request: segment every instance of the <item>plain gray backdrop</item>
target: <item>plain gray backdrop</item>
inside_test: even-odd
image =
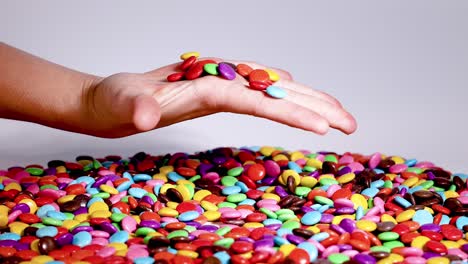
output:
[[[468,92],[468,1],[462,1],[258,1],[78,1],[2,1],[0,5],[0,40],[54,62],[82,71],[105,76],[121,71],[142,72],[177,61],[180,53],[190,50],[200,51],[202,55],[255,61],[289,70],[296,80],[334,95],[357,118],[359,127],[356,133],[350,136],[334,131],[323,137],[259,118],[229,114],[218,114],[178,124],[164,129],[120,139],[104,139],[60,131],[29,123],[0,119],[0,168],[35,163],[43,164],[51,159],[71,159],[80,154],[89,154],[101,157],[110,153],[128,156],[140,151],[156,154],[181,151],[198,151],[220,146],[274,145],[292,149],[327,150],[339,152],[349,151],[371,154],[377,151],[387,154],[432,161],[454,172],[468,172],[468,122],[466,115]]]

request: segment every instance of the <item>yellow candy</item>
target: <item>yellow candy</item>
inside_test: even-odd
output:
[[[255,222],[248,222],[244,224],[243,227],[248,228],[260,228],[265,226],[261,223]]]
[[[105,211],[109,211],[109,206],[104,202],[98,201],[91,204],[91,205],[88,209],[88,213],[91,214],[95,212],[95,211],[99,211],[103,210]]]
[[[415,238],[414,238],[412,242],[411,243],[411,247],[415,247],[418,248],[423,249],[424,245],[429,241],[430,241],[430,238],[423,236],[419,236]]]
[[[8,217],[7,215],[9,214],[5,213],[0,213],[0,227],[2,228],[7,226],[8,222]]]
[[[83,222],[88,220],[88,216],[90,215],[86,214],[78,214],[80,215],[75,215],[74,220],[75,220],[81,223],[82,222]]]
[[[413,186],[418,186],[427,181],[425,179],[421,179]]]
[[[176,185],[165,183],[167,184],[162,185],[160,190],[160,194],[161,193],[165,194],[166,193],[168,189],[173,188],[177,187],[176,186]]]
[[[391,156],[391,161],[392,159],[395,163],[396,164],[401,164],[405,163],[405,161],[402,157],[394,156],[392,158]]]
[[[307,187],[312,188],[316,185],[318,181],[315,177],[305,176],[301,178],[301,184],[299,185]]]
[[[164,166],[159,169],[160,173],[164,174],[168,174],[170,172],[174,171],[174,167],[172,166]]]
[[[66,173],[67,171],[65,167],[66,166],[58,166],[57,168],[56,166],[57,173]]]
[[[310,158],[307,162],[306,165],[317,169],[322,169],[322,161],[319,160],[314,158]]]
[[[458,198],[460,196],[457,192],[448,190],[449,191],[446,191],[444,192],[446,199],[453,198]]]
[[[447,258],[443,257],[434,257],[429,259],[428,259],[426,263],[429,264],[449,264],[450,262],[451,261]]]
[[[252,165],[257,163],[254,161],[247,161],[246,162],[245,161],[243,165],[245,166],[246,165]]]
[[[265,193],[262,195],[262,199],[272,199],[277,201],[278,203],[281,199],[280,196],[276,195],[278,194],[270,193]]]
[[[170,201],[166,203],[166,206],[172,209],[176,209],[179,204],[179,203],[171,201]]]
[[[78,225],[80,222],[76,220],[66,219],[68,220],[64,220],[62,226],[63,227],[69,230]]]
[[[31,260],[32,263],[38,264],[42,264],[52,261],[54,261],[54,258],[51,257],[46,255],[40,255],[33,257]]]
[[[27,204],[30,209],[30,213],[34,213],[33,214],[37,211],[38,208],[37,205],[35,201],[31,199],[22,199],[22,200],[18,202],[20,203]]]
[[[217,211],[218,209],[218,208],[215,204],[208,201],[201,201],[200,205],[206,210],[209,211]]]
[[[119,192],[118,190],[113,187],[106,184],[102,184],[101,186],[100,184],[100,189],[105,192],[111,194],[118,194]]]
[[[281,251],[282,252],[284,256],[289,256],[289,254],[297,247],[293,244],[284,244],[280,246],[279,251]]]
[[[400,222],[409,221],[413,217],[416,211],[412,209],[410,209],[402,212],[396,217],[396,220],[399,224]]]
[[[393,264],[393,262],[390,258],[386,257],[388,258],[384,258],[378,261],[376,264]]]
[[[397,224],[397,222],[393,216],[387,214],[383,214],[381,217],[381,222],[394,222],[392,223]]]
[[[299,151],[294,151],[296,152],[292,152],[290,155],[290,157],[291,161],[295,161],[300,159],[304,159],[305,157],[303,153]]]
[[[311,227],[307,227],[306,229],[313,232],[315,234],[319,233],[322,231],[316,226],[309,226]]]
[[[188,188],[184,185],[178,185],[175,189],[182,195],[183,199],[183,201],[186,201],[191,200],[192,197]]]
[[[193,197],[194,200],[197,201],[201,202],[204,198],[213,193],[209,192],[211,191],[205,190],[200,190],[196,192],[195,193]]]
[[[338,178],[337,177],[337,181],[341,184],[344,184],[349,182],[353,180],[355,178],[355,174],[351,172],[349,173],[347,173],[343,175]]]
[[[282,154],[279,154],[273,157],[274,162],[275,161],[286,160],[288,160],[288,157],[287,156]]]
[[[454,241],[445,240],[441,240],[443,241],[439,241],[447,247],[447,249],[451,249],[460,248],[461,246],[460,244]]]
[[[177,183],[176,181],[177,185],[187,185],[187,184],[195,188],[195,184],[194,183],[190,181],[185,179],[180,179],[182,180],[178,180]]]
[[[139,216],[137,215],[131,215],[132,219],[133,217],[135,221],[139,224],[140,224],[141,220]]]
[[[36,239],[32,241],[30,245],[31,250],[38,252],[39,252],[38,246],[39,240],[40,239]]]
[[[335,179],[335,176],[332,174],[323,174],[319,177],[319,181],[322,179],[326,178],[329,179]]]
[[[180,58],[183,60],[185,60],[193,56],[195,56],[197,59],[200,55],[200,53],[198,52],[193,51],[189,52],[186,52],[180,55]]]
[[[275,188],[276,187],[272,186],[265,189],[266,194],[267,193],[271,193],[274,192]]]
[[[278,81],[280,78],[279,76],[274,70],[270,69],[264,69],[269,75],[270,80],[274,82]]]
[[[163,174],[160,173],[158,174],[153,175],[152,179],[157,180],[161,180],[166,183],[168,180],[167,176]]]
[[[388,174],[385,174],[388,179],[389,177],[389,180],[393,181],[398,175],[390,173],[386,173]]]
[[[213,210],[211,211],[206,211],[202,214],[207,218],[208,221],[212,221],[212,222],[217,220],[221,217],[221,213],[217,211]]]
[[[368,209],[368,205],[367,200],[363,195],[359,194],[353,194],[350,199],[353,203],[354,205],[354,209],[357,209],[359,205],[360,206],[365,210],[366,209]]]
[[[113,247],[116,249],[116,251],[123,250],[127,250],[128,248],[128,246],[124,243],[112,242],[114,243],[110,243],[106,246]]]
[[[372,232],[377,229],[377,224],[371,221],[367,220],[358,220],[356,223],[356,225],[358,229],[370,232]]]
[[[128,251],[128,249],[124,249],[126,250],[117,250],[115,254],[116,256],[120,256],[123,257],[127,255]]]
[[[9,229],[10,227],[10,232],[20,235],[22,235],[23,232],[25,228],[29,226],[28,224],[21,222],[13,222],[8,225]]]
[[[391,253],[387,258],[391,260],[393,263],[400,262],[404,260],[403,256],[399,255],[400,254]]]
[[[432,214],[433,216],[434,214],[434,213],[433,209],[429,207],[425,207],[424,210],[425,210]]]
[[[158,213],[161,217],[162,216],[171,217],[175,217],[179,215],[178,211],[172,208],[166,207],[162,208],[158,211]]]
[[[352,215],[343,215],[335,216],[332,221],[332,224],[334,224],[338,225],[342,220],[346,218],[349,219],[353,220],[355,219],[355,215],[354,214]]]
[[[408,186],[409,187],[413,187],[419,180],[419,178],[417,177],[411,177],[409,178],[402,183],[402,185]]]
[[[270,146],[264,146],[262,147],[261,147],[259,151],[260,151],[260,153],[264,156],[271,156],[272,152],[275,151],[275,148]]]
[[[109,211],[101,210],[97,211],[96,211],[91,214],[91,218],[108,218],[113,214]]]
[[[60,204],[63,204],[74,199],[77,196],[75,195],[66,195],[62,197],[61,196],[58,200],[57,198],[57,202]]]
[[[177,256],[178,255],[189,257],[194,259],[198,257],[199,254],[197,252],[189,250],[178,250],[177,252]]]
[[[12,182],[8,184],[4,187],[4,191],[13,190],[23,191],[22,190],[21,185],[16,182]]]
[[[285,170],[281,175],[281,177],[284,183],[286,183],[288,178],[288,177],[292,176],[294,178],[296,186],[297,185],[299,185],[301,180],[301,178],[299,174],[296,171],[292,170]]]

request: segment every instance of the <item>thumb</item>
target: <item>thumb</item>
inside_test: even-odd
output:
[[[133,122],[136,128],[140,131],[147,131],[155,129],[160,120],[161,114],[160,107],[158,103],[152,96],[148,95],[140,95],[135,98],[133,104],[134,102],[133,115]]]

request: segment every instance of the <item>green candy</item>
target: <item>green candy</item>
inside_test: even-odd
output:
[[[398,241],[388,241],[383,243],[383,246],[390,249],[390,251],[394,248],[399,247],[403,247],[405,246],[402,242]]]
[[[324,161],[332,162],[334,163],[338,163],[338,161],[335,155],[328,154],[328,156],[327,154],[324,158]]]
[[[294,229],[299,228],[301,227],[301,223],[296,220],[289,220],[287,221],[282,224],[282,228],[293,230]]]
[[[183,230],[176,230],[168,234],[167,237],[169,239],[176,237],[188,237],[189,233],[185,230],[181,229]]]
[[[214,63],[208,63],[204,65],[204,71],[211,75],[218,75],[218,72],[217,67],[218,69],[218,64]]]
[[[374,246],[369,249],[373,252],[385,252],[390,253],[391,251],[392,250],[388,248],[383,246]]]
[[[83,168],[84,171],[89,171],[93,169],[93,165],[94,164],[90,163],[85,166]]]
[[[369,198],[368,203],[368,208],[373,208],[374,206],[373,198],[371,198],[373,197]]]
[[[292,210],[287,208],[282,208],[284,209],[280,209],[276,211],[275,212],[276,215],[279,216],[283,214],[290,214],[294,215],[295,214],[293,210],[292,212]]]
[[[310,159],[311,158],[315,158],[319,155],[315,153],[310,153],[312,154],[307,154],[306,157]]]
[[[281,215],[280,215],[276,218],[279,220],[283,222],[284,222],[291,219],[295,219],[296,217],[295,215],[291,214],[283,214]]]
[[[197,229],[193,226],[187,225],[184,227],[184,231],[185,230],[190,233],[196,230]]]
[[[201,177],[200,175],[196,175],[192,177],[188,180],[191,182],[194,182],[202,178]]]
[[[228,173],[227,171],[228,176],[239,176],[244,170],[244,168],[242,167],[235,167],[233,168],[228,170]]]
[[[146,244],[146,246],[149,242],[149,241],[153,236],[149,234],[150,235],[146,235],[143,240],[144,244]]]
[[[128,203],[128,198],[130,197],[127,196],[123,196],[125,197],[122,197],[121,201],[125,203]]]
[[[225,176],[221,178],[221,184],[224,186],[233,186],[238,182],[237,178],[236,178],[233,176]]]
[[[128,215],[121,213],[120,213],[112,213],[111,218],[112,221],[115,222],[122,222],[120,221]]]
[[[395,232],[383,232],[379,234],[378,237],[381,241],[390,241],[395,240],[399,238],[399,234]]]
[[[315,196],[314,200],[318,203],[325,205],[332,205],[334,204],[333,200],[330,199],[326,197],[322,196]]]
[[[93,164],[92,162],[94,169],[100,169],[98,168],[102,167],[102,165],[99,161],[95,160],[93,160]]]
[[[328,178],[323,178],[319,180],[319,183],[324,186],[336,184],[339,184],[338,181],[334,180],[336,179]]]
[[[119,232],[121,229],[121,228],[119,224],[117,223],[112,223],[112,224]]]
[[[450,191],[456,191],[456,186],[452,184],[449,188]]]
[[[393,188],[393,184],[392,181],[388,180],[384,182],[383,188]]]
[[[311,191],[311,188],[303,186],[298,186],[297,188],[296,186],[295,193],[298,196],[304,197],[308,195],[307,194]]]
[[[234,243],[234,239],[232,238],[225,238],[218,240],[213,243],[213,244],[217,246],[221,246],[226,248],[230,248],[233,243]]]
[[[150,197],[155,203],[157,200],[157,196],[155,194],[151,193],[148,193],[143,196],[147,196]]]
[[[31,175],[38,176],[43,174],[44,172],[44,170],[40,168],[31,167],[29,168],[24,169]]]
[[[267,216],[269,217],[267,218],[276,219],[277,219],[278,216],[272,211],[266,208],[263,208],[263,207],[258,210],[263,213]]]
[[[44,185],[40,187],[40,191],[41,190],[49,189],[58,190],[58,187],[54,185]]]
[[[109,198],[110,197],[110,193],[103,192],[97,193],[91,196],[94,198],[95,197],[99,197],[105,199]]]
[[[329,261],[333,264],[340,264],[350,260],[349,256],[339,253],[333,253],[335,254],[330,254],[328,257],[328,261]]]
[[[214,232],[220,236],[223,236],[230,232],[232,228],[227,226],[225,226],[221,228]]]
[[[432,189],[433,187],[436,192],[441,191],[445,191],[445,189],[441,187],[433,186]]]
[[[46,225],[53,226],[61,226],[63,223],[63,221],[53,218],[49,217],[46,217],[42,218],[42,223]]]
[[[64,212],[65,215],[67,220],[71,220],[75,218],[73,217],[75,217],[73,213],[68,212]]]
[[[247,197],[246,194],[240,193],[236,193],[238,194],[232,194],[227,196],[227,198],[226,198],[228,202],[234,203],[238,203],[243,201],[248,198]]]
[[[417,174],[421,174],[423,171],[423,169],[416,167],[409,167],[406,171],[415,173]]]
[[[419,186],[420,186],[424,189],[428,189],[432,187],[434,185],[434,181],[430,180],[429,180],[427,181],[426,181],[420,184]]]
[[[218,208],[222,208],[227,207],[234,208],[234,209],[238,206],[234,203],[228,202],[223,202],[218,204]]]
[[[135,233],[136,236],[146,236],[150,233],[152,233],[157,232],[153,229],[148,227],[141,227],[137,229]],[[181,231],[186,232],[185,230],[178,230],[176,231]],[[170,233],[168,236],[169,237]],[[175,230],[174,232],[176,232]]]
[[[29,226],[33,227],[40,228],[47,226],[41,223],[35,223]]]
[[[317,170],[318,169],[311,166],[304,166],[303,169],[303,171],[308,172],[313,172]]]
[[[187,188],[189,191],[190,199],[192,199],[194,195],[195,191],[193,186],[189,184],[184,184]]]

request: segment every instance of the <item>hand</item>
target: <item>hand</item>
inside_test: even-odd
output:
[[[85,91],[85,108],[88,128],[82,132],[97,136],[110,138],[126,136],[166,126],[187,120],[220,112],[228,112],[251,115],[268,119],[294,127],[314,132],[318,134],[325,134],[330,127],[340,130],[348,135],[356,130],[356,121],[341,105],[336,99],[325,93],[310,88],[293,81],[291,75],[286,71],[274,69],[282,78],[274,84],[288,91],[285,99],[275,99],[270,97],[263,92],[249,89],[247,81],[239,75],[233,80],[225,80],[217,76],[207,76],[190,81],[166,82],[166,76],[177,71],[178,63],[171,65],[142,74],[126,73],[120,73],[96,81],[90,88]],[[263,69],[267,67],[249,62],[229,61],[235,64],[244,63],[255,69]],[[224,60],[210,58],[218,62]]]

